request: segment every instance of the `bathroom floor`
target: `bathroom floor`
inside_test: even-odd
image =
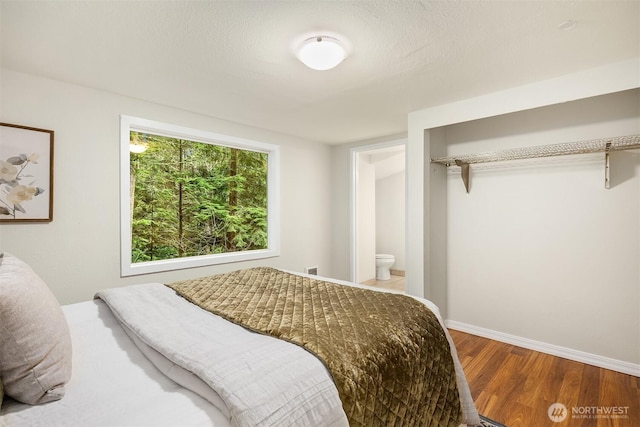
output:
[[[362,282],[362,284],[370,286],[375,287],[400,291],[404,292],[405,288],[405,277],[401,276],[391,275],[390,280],[383,281],[381,280],[372,279]]]

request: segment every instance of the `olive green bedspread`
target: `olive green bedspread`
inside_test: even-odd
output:
[[[300,345],[318,357],[327,367],[334,380],[351,426],[459,426],[462,418],[454,365],[447,339],[435,315],[423,304],[409,296],[373,291],[304,277],[265,267],[260,267],[218,275],[171,283],[169,287],[191,302],[219,316],[257,332],[270,335]]]

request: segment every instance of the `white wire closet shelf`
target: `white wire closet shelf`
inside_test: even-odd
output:
[[[539,146],[518,148],[474,154],[432,158],[430,162],[449,166],[456,165],[461,167],[461,174],[468,193],[469,185],[470,164],[538,158],[580,154],[599,153],[605,153],[605,188],[609,188],[609,153],[613,151],[640,149],[640,135],[623,136],[580,141]]]

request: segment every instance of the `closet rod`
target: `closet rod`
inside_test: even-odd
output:
[[[512,149],[474,154],[432,158],[430,162],[450,166],[458,164],[470,164],[547,157],[567,155],[582,154],[627,150],[640,148],[640,135],[630,135],[628,136],[606,138],[574,142],[556,144]]]
[[[605,153],[605,188],[610,188],[610,165],[609,156],[610,152],[634,149],[640,149],[640,135],[630,135],[626,136],[581,141],[548,145],[510,149],[476,154],[445,157],[432,158],[430,162],[450,166],[455,165],[461,167],[461,176],[467,192],[469,191],[470,164],[538,158],[568,155],[595,153]]]

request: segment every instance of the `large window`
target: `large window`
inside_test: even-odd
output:
[[[278,147],[273,145],[121,115],[121,267],[123,276],[269,257],[279,255],[278,234]]]

